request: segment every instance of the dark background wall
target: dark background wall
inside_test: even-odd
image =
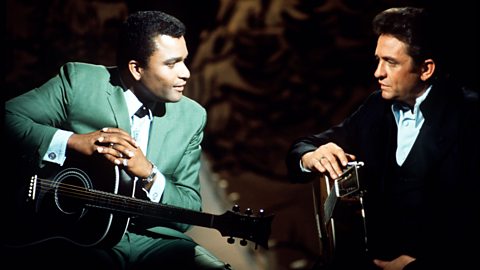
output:
[[[83,61],[114,66],[116,36],[119,23],[131,12],[144,9],[160,9],[177,16],[186,23],[188,30],[187,38],[190,54],[188,61],[192,74],[186,93],[206,107],[209,115],[204,144],[204,150],[210,161],[214,172],[226,183],[225,190],[230,201],[256,209],[261,208],[276,213],[272,235],[272,249],[280,269],[289,269],[296,260],[306,260],[307,266],[315,260],[318,250],[314,225],[310,185],[290,185],[285,178],[284,158],[289,145],[294,138],[306,134],[320,131],[338,122],[355,109],[368,94],[376,88],[373,73],[375,65],[373,54],[376,41],[371,34],[371,20],[376,13],[388,7],[411,4],[433,7],[442,18],[445,36],[443,43],[453,75],[472,87],[479,88],[478,19],[476,2],[467,0],[445,1],[342,0],[265,0],[219,1],[213,0],[138,1],[108,0],[7,0],[6,5],[3,96],[10,98],[41,84],[56,73],[61,65],[67,61]]]

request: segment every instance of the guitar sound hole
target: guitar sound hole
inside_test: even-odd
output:
[[[85,201],[89,199],[90,196],[88,192],[88,188],[91,188],[91,182],[86,173],[81,170],[74,168],[69,168],[58,174],[55,180],[55,203],[58,209],[64,214],[66,214],[81,217],[86,213],[86,209],[84,206]]]

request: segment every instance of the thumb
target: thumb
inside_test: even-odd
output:
[[[389,262],[385,261],[379,260],[378,259],[374,259],[373,261],[375,265],[383,269],[387,264]]]

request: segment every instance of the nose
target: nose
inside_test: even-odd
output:
[[[190,77],[190,71],[186,65],[185,62],[182,62],[179,68],[179,77],[185,80],[189,79]]]
[[[386,77],[386,74],[383,62],[381,61],[379,61],[376,68],[374,72],[374,76],[376,79],[380,79]]]

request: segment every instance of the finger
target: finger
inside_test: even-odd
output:
[[[375,265],[381,268],[384,268],[387,264],[389,262],[380,260],[377,259],[374,259],[373,261]]]
[[[338,155],[338,158],[343,167],[346,167],[348,163],[349,162],[356,159],[355,155],[349,154],[342,152],[342,153]]]
[[[321,164],[320,160],[315,159],[313,163],[313,167],[318,171],[322,173],[325,173],[326,172],[326,168]]]
[[[328,172],[331,178],[337,178],[336,172],[335,171],[327,157],[323,156],[320,156],[318,159],[318,161],[324,169],[323,169],[322,173]]]
[[[128,136],[130,134],[122,129],[110,127],[105,127],[100,130],[104,133],[115,134],[115,133],[119,134],[123,134]]]
[[[112,142],[116,144],[121,144],[127,147],[130,146],[138,147],[138,145],[136,141],[130,136],[130,134],[123,130],[118,128],[117,128],[106,127],[101,130],[102,134],[102,136],[97,140],[100,142],[107,143]]]
[[[124,155],[124,154],[116,149],[117,145],[113,143],[109,143],[108,146],[109,147],[104,147],[100,146],[96,148],[97,152],[103,154],[108,154],[113,156],[116,157],[122,158]]]
[[[137,148],[132,148],[131,144],[127,147],[124,146],[120,144],[113,144],[113,146],[110,147],[114,149],[115,149],[118,157],[123,158],[121,157],[127,156],[131,158],[135,156],[135,150],[136,152]],[[112,145],[112,143],[110,144]]]
[[[106,153],[104,152],[106,151],[102,152],[102,156],[113,164],[118,165],[123,165],[123,159],[119,158],[118,157],[108,153]],[[128,162],[127,160],[127,165],[129,165]],[[104,147],[103,147],[104,149],[106,148]]]
[[[321,156],[319,160],[319,161],[329,174],[332,179],[333,179],[337,178],[339,174],[341,174],[342,171],[338,165],[338,164],[337,160],[333,157],[334,158],[330,158],[326,156]]]
[[[127,148],[131,148],[132,147],[137,148],[138,146],[136,142],[133,138],[128,135],[126,136],[119,134],[115,134],[115,135],[108,138],[108,141],[115,143],[116,145],[120,145]]]

